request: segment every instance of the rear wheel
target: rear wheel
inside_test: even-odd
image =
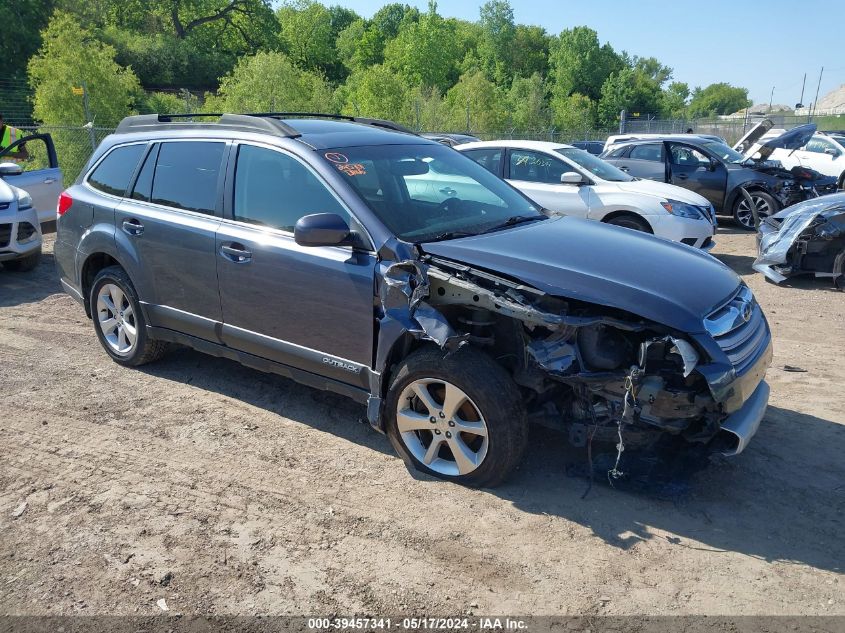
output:
[[[739,228],[746,230],[756,230],[752,211],[747,201],[741,195],[737,200],[734,206],[733,216]],[[755,192],[749,192],[757,208],[758,216],[760,220],[778,211],[779,206],[775,199],[770,195],[764,192],[753,191]]]
[[[412,354],[401,363],[390,388],[386,402],[387,434],[396,450],[417,469],[440,478],[475,487],[489,487],[500,483],[521,461],[527,442],[527,417],[520,392],[506,371],[487,356],[472,348],[464,348],[450,354],[428,346]]]
[[[167,343],[153,340],[147,336],[146,325],[134,287],[126,272],[120,266],[110,266],[100,271],[94,280],[89,298],[90,310],[96,333],[102,346],[115,362],[128,366],[137,366],[157,360],[166,352]]]
[[[15,272],[26,272],[36,268],[41,258],[42,252],[40,247],[36,252],[18,259],[4,262],[3,265],[7,270]]]
[[[616,216],[606,221],[607,224],[613,225],[649,233],[654,233],[646,220],[634,214],[628,213],[624,213]]]

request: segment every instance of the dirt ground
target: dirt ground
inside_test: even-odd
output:
[[[472,490],[409,473],[383,437],[361,422],[365,410],[351,401],[188,350],[176,350],[162,361],[139,370],[122,369],[104,354],[82,309],[61,291],[54,270],[50,237],[41,267],[29,274],[0,274],[0,614],[161,614],[161,598],[172,613],[199,614],[554,614],[845,614],[843,518],[845,507],[845,297],[823,280],[806,280],[778,288],[752,272],[754,236],[721,228],[715,254],[745,277],[766,311],[774,333],[775,357],[768,377],[773,391],[766,419],[747,451],[695,475],[690,492],[677,501],[595,485],[584,500],[585,479],[568,476],[558,435],[536,430],[525,464],[507,485],[494,490]]]

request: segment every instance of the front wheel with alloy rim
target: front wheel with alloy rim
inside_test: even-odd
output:
[[[748,203],[743,196],[739,196],[734,206],[733,216],[738,226],[745,230],[756,230],[752,211]],[[758,216],[760,220],[778,211],[779,206],[775,199],[770,195],[764,192],[755,191],[750,194],[757,208]]]
[[[519,389],[504,369],[483,353],[466,347],[449,354],[433,347],[424,347],[407,357],[397,369],[385,403],[387,433],[394,447],[406,461],[422,472],[470,486],[487,487],[501,483],[521,461],[527,442],[527,421],[525,409]]]
[[[130,366],[137,366],[156,360],[162,356],[166,350],[166,343],[150,339],[147,334],[145,322],[134,287],[125,271],[118,266],[111,266],[104,269],[95,277],[89,298],[91,314],[97,336],[106,352],[119,364]]]

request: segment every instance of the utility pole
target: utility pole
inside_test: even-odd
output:
[[[93,128],[93,121],[90,112],[88,91],[86,82],[82,80],[83,100],[83,105],[85,120],[86,118],[85,126],[88,130],[92,149],[92,151],[96,150],[96,137]]]
[[[824,68],[825,67],[821,67],[815,98],[815,100],[811,108],[810,115],[815,111],[817,111],[818,96]]]
[[[768,113],[771,114],[772,110],[773,99],[773,95],[775,88],[775,86],[773,86],[771,91],[770,98],[769,109]]]
[[[807,75],[805,71],[803,78],[802,85],[801,96],[797,104],[796,105],[796,109],[803,107],[803,100],[806,82],[806,79]]]

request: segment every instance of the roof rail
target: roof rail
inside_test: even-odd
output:
[[[158,130],[189,129],[207,128],[212,129],[226,129],[251,132],[267,133],[292,138],[298,137],[302,134],[281,120],[248,114],[202,113],[189,113],[185,114],[158,114],[138,115],[126,117],[120,122],[116,129],[115,134]],[[195,118],[210,118],[217,117],[218,121],[194,121]]]
[[[250,116],[277,118],[291,118],[295,117],[306,118],[322,118],[343,120],[378,127],[409,134],[416,135],[418,134],[410,129],[397,123],[387,120],[337,114],[306,112],[266,112],[250,114]]]

